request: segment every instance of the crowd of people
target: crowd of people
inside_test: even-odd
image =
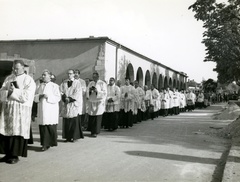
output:
[[[191,90],[186,91],[184,90],[179,91],[175,88],[171,89],[169,88],[158,90],[154,85],[141,87],[136,79],[133,83],[127,76],[123,84],[111,77],[108,84],[104,81],[99,79],[99,74],[94,72],[91,79],[81,79],[79,70],[68,69],[67,74],[68,78],[59,85],[55,83],[56,77],[48,70],[44,70],[41,77],[40,82],[36,84],[32,77],[26,74],[24,70],[25,63],[21,60],[15,60],[13,64],[13,71],[11,75],[6,78],[0,90],[0,154],[6,154],[0,161],[12,164],[19,162],[19,156],[27,157],[27,146],[32,138],[31,125],[31,121],[34,120],[39,124],[40,142],[42,151],[47,151],[50,147],[57,146],[57,126],[59,122],[59,117],[63,117],[62,128],[62,138],[67,142],[75,142],[79,139],[84,138],[83,130],[89,131],[91,137],[96,138],[103,128],[109,131],[115,131],[121,128],[130,128],[136,123],[155,118],[160,116],[165,117],[172,115],[177,115],[181,112],[191,111],[197,107],[202,108],[209,105],[209,98],[201,91],[195,93]]]

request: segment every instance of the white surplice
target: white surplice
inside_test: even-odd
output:
[[[159,91],[158,90],[154,88],[155,89],[151,90],[152,94],[152,103],[154,107],[154,112],[158,111],[159,105],[160,104],[159,99]]]
[[[120,89],[121,91],[121,109],[124,109],[125,112],[133,111],[134,109],[134,87],[131,85],[123,85],[123,87],[122,85]],[[127,93],[127,97],[124,96],[126,96],[125,94]]]
[[[32,77],[28,75],[24,74],[17,76],[13,74],[6,78],[0,91],[0,134],[7,136],[21,136],[25,139],[29,139],[30,133],[31,114],[34,96],[36,85]],[[16,81],[19,88],[14,89],[12,94],[7,98],[8,90],[11,85],[12,81]]]
[[[88,100],[88,114],[92,116],[102,115],[105,111],[106,104],[107,92],[107,84],[101,80],[96,81],[98,82],[92,81],[90,82],[87,88],[86,92],[86,96]],[[94,86],[96,88],[97,92],[90,92],[90,88]]]
[[[86,89],[86,84],[85,80],[84,80],[80,78],[76,80],[80,81],[82,90],[82,101],[79,105],[79,115],[82,115],[86,113],[86,91],[87,87]]]
[[[110,86],[109,84],[107,87],[107,92],[106,107],[106,112],[113,112],[117,111],[116,112],[120,111],[120,88],[114,84],[115,85]],[[108,101],[111,97],[113,101],[114,102],[108,102]]]
[[[42,83],[39,87],[36,92],[35,99],[34,99],[38,104],[38,109],[37,120],[38,124],[43,125],[49,125],[58,124],[59,118],[59,101],[61,100],[61,96],[60,92],[59,87],[58,85],[52,82],[47,82],[49,83]],[[39,95],[41,95],[43,94],[47,95],[47,99],[45,98],[43,98],[39,100]]]
[[[72,86],[70,87],[68,87],[68,81],[71,81],[69,80],[65,80],[60,86],[60,90],[61,94],[65,94],[67,96],[65,97],[70,97],[76,101],[74,101],[69,103],[65,103],[61,102],[62,106],[61,107],[61,116],[64,118],[73,118],[78,116],[79,112],[79,108],[82,102],[82,92],[81,83],[77,80],[72,80]]]

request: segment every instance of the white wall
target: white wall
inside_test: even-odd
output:
[[[166,69],[161,67],[162,66],[156,65],[155,65],[147,60],[144,59],[126,51],[122,49],[118,49],[118,71],[120,70],[122,65],[123,65],[124,61],[127,63],[131,63],[133,65],[134,71],[134,81],[136,78],[136,76],[138,68],[141,67],[143,72],[143,82],[145,82],[145,75],[147,70],[149,70],[151,75],[151,79],[152,79],[153,73],[156,72],[157,74],[157,82],[159,78],[160,73],[161,75],[162,73],[163,79],[166,75]],[[173,74],[173,72],[169,71],[170,76],[174,75]],[[119,76],[118,74],[118,79],[120,79]]]
[[[116,47],[108,43],[105,43],[105,81],[109,82],[110,77],[111,77],[115,78],[115,74],[116,62]]]
[[[151,82],[152,84],[152,79],[154,72],[157,74],[157,85],[159,82],[159,77],[161,73],[164,82],[164,80],[165,76],[172,79],[172,85],[175,77],[179,79],[179,78],[174,71],[168,70],[166,71],[167,68],[164,68],[159,65],[154,64],[145,59],[131,53],[123,49],[117,47],[106,42],[105,47],[105,68],[106,72],[105,75],[105,79],[108,83],[110,77],[114,77],[118,80],[121,80],[123,84],[124,83],[124,79],[126,75],[126,72],[128,64],[131,63],[133,67],[134,74],[132,75],[134,76],[132,81],[136,80],[138,67],[141,67],[143,74],[143,84],[145,84],[145,77],[147,70],[150,72],[151,78]],[[117,52],[117,65],[116,62],[116,50]],[[117,68],[117,74],[116,71],[116,66]],[[177,83],[177,79],[176,78],[176,83]]]

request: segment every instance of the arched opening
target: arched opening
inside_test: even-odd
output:
[[[156,89],[157,87],[157,74],[154,72],[152,79],[152,83]]]
[[[163,87],[163,78],[161,74],[159,76],[158,85],[158,89],[162,89]]]
[[[176,88],[176,81],[177,80],[173,79],[173,88]]]
[[[134,71],[133,67],[131,63],[129,63],[127,67],[126,73],[126,77],[130,79],[131,82],[134,81]]]
[[[169,88],[172,88],[172,80],[173,79],[169,78]]]
[[[140,66],[137,71],[136,79],[139,83],[140,86],[143,86],[143,72]]]
[[[177,86],[176,86],[178,90],[181,90],[180,83],[178,79],[177,82]]]
[[[168,86],[168,81],[167,76],[165,76],[164,83],[164,88],[166,89]]]
[[[181,80],[180,84],[180,88],[183,89],[183,84]]]
[[[151,82],[151,78],[149,70],[147,70],[145,76],[145,85],[147,85],[150,89]]]

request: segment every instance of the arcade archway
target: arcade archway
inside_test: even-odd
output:
[[[152,83],[156,89],[157,87],[157,74],[154,72],[152,79]]]
[[[131,63],[129,63],[127,67],[126,73],[126,77],[130,79],[131,82],[134,81],[134,71],[133,67]]]
[[[159,75],[158,84],[158,89],[162,89],[164,85],[163,84],[163,78],[161,74]]]
[[[151,82],[151,78],[149,70],[147,70],[145,76],[145,85],[147,85],[150,89]]]
[[[139,83],[140,86],[143,86],[143,72],[140,66],[137,71],[136,79]]]
[[[164,88],[166,89],[168,86],[168,81],[167,76],[165,76],[164,81]]]
[[[172,88],[172,79],[170,77],[169,82],[169,88]]]

